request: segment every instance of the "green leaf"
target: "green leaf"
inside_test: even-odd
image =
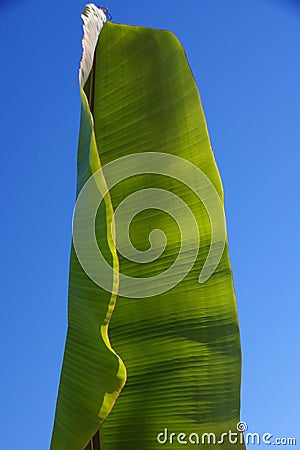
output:
[[[51,446],[52,450],[83,450],[101,426],[101,450],[153,450],[161,446],[156,437],[172,439],[172,449],[182,448],[181,440],[196,439],[195,433],[215,433],[217,438],[230,430],[237,432],[240,404],[240,340],[235,298],[225,232],[222,186],[212,151],[197,88],[182,47],[174,35],[169,32],[106,22],[90,42],[90,49],[100,33],[91,74],[84,56],[81,67],[81,92],[82,106],[78,158],[78,205],[74,220],[74,233],[81,237],[72,246],[69,288],[69,324]],[[100,198],[104,199],[96,213],[95,238],[105,260],[114,269],[106,273],[105,262],[101,266],[94,253],[86,219]],[[126,222],[131,215],[132,220],[128,230],[134,249],[123,236]],[[194,227],[195,223],[200,235],[200,247],[198,251]],[[201,171],[202,177],[197,178],[189,164]],[[231,447],[227,437],[221,447],[225,449]],[[208,275],[198,281],[204,266]],[[188,270],[189,260],[195,254],[195,261]],[[151,282],[161,292],[154,295]],[[176,268],[172,273],[166,272],[174,263]],[[123,181],[113,186],[113,177]],[[130,199],[122,211],[122,200]],[[112,215],[121,211],[115,223]],[[180,264],[176,264],[177,255],[181,252]],[[137,191],[142,191],[141,197],[134,196]],[[203,444],[204,449],[217,446]],[[158,229],[165,233],[166,247],[164,238]],[[234,448],[244,448],[241,443]],[[89,182],[94,190],[88,190]],[[186,243],[181,247],[182,237]]]

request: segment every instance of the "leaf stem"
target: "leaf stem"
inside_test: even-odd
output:
[[[94,117],[94,112],[95,94],[95,89],[96,71],[96,48],[94,54],[94,58],[91,75],[90,90],[90,99],[89,97],[90,109],[92,114]]]
[[[98,430],[95,435],[94,435],[92,440],[93,444],[93,450],[101,450],[100,437],[100,431]]]

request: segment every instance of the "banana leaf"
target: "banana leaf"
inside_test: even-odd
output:
[[[198,443],[204,447],[243,448],[242,435],[238,432],[239,444],[221,433],[236,432],[239,421],[241,362],[239,329],[232,275],[228,252],[222,185],[212,150],[197,87],[181,44],[171,32],[107,22],[103,10],[88,4],[82,15],[84,23],[83,54],[80,70],[81,119],[78,152],[77,202],[74,215],[72,247],[70,261],[68,311],[68,329],[51,444],[51,450],[80,450],[87,449],[118,450],[153,450],[163,445],[175,449]]]

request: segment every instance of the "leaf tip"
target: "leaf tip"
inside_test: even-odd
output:
[[[79,75],[79,79],[80,87],[83,87],[87,80],[93,65],[94,54],[98,39],[100,33],[106,20],[106,16],[103,10],[91,3],[86,5],[81,15],[83,21],[82,56],[80,64]]]

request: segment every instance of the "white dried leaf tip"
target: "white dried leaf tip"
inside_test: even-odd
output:
[[[81,60],[80,64],[79,75],[79,79],[80,87],[84,86],[92,69],[94,54],[98,39],[100,33],[106,20],[106,16],[103,10],[97,7],[93,4],[87,4],[81,16],[83,23],[83,34],[82,45],[83,51]]]

